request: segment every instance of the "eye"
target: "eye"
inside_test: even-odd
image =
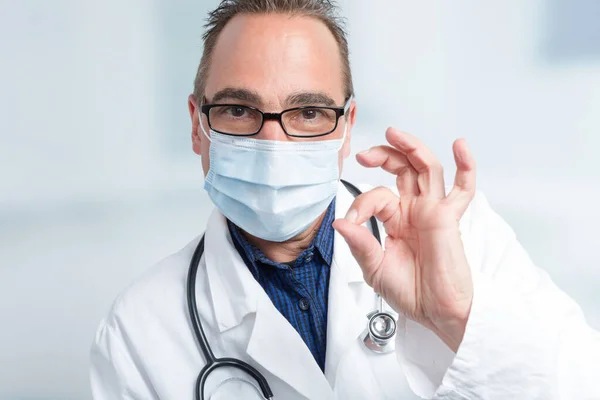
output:
[[[304,109],[306,110],[302,110],[302,118],[306,120],[311,120],[315,119],[319,117],[319,110],[313,109]]]
[[[247,110],[243,107],[235,106],[230,106],[226,111],[232,116],[238,118],[240,118],[244,116]]]

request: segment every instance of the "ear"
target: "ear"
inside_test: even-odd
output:
[[[343,159],[347,158],[351,151],[351,135],[352,129],[355,123],[356,115],[356,103],[353,99],[348,110],[347,116],[344,116],[344,118],[347,118],[347,129],[345,141],[342,148],[342,155]]]
[[[200,127],[200,123],[202,123],[200,116],[200,110],[198,106],[198,102],[192,93],[188,98],[188,107],[192,124],[191,139],[192,137],[192,146],[193,150],[197,155],[201,155],[201,145],[203,137]]]

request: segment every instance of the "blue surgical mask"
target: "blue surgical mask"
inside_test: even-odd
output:
[[[346,125],[342,139],[302,142],[285,142],[232,136],[210,131],[210,136],[202,129],[205,135],[211,141],[210,152],[210,167],[206,177],[204,187],[215,206],[231,221],[249,234],[269,241],[280,242],[287,240],[306,230],[327,208],[336,195],[339,177],[338,152],[344,143],[346,132]]]

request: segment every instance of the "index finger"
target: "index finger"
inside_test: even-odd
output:
[[[407,133],[389,127],[386,132],[386,138],[391,145],[401,153],[405,155],[409,162],[418,173],[418,177],[417,181],[419,186],[420,192],[425,195],[440,199],[445,197],[445,191],[442,165],[430,150],[417,138]]]
[[[375,167],[380,167],[386,171],[396,175],[396,184],[398,191],[401,196],[408,195],[416,196],[420,194],[417,179],[418,175],[416,170],[411,165],[406,156],[391,146],[376,146],[366,151],[357,154],[357,161],[363,166],[372,168]]]

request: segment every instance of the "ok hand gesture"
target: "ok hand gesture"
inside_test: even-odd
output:
[[[396,183],[400,198],[385,187],[376,188],[357,197],[344,219],[336,220],[333,226],[345,239],[363,271],[365,281],[377,291],[392,308],[433,331],[455,352],[462,340],[470,311],[473,294],[473,287],[470,269],[464,252],[459,229],[459,221],[475,194],[475,163],[463,139],[454,142],[453,151],[457,169],[453,189],[446,195],[441,164],[424,144],[411,135],[389,128],[386,132],[386,138],[390,145],[377,146],[357,155],[358,163],[369,168],[380,167],[396,176]],[[372,216],[382,222],[387,235],[383,249],[367,228],[361,225]]]

